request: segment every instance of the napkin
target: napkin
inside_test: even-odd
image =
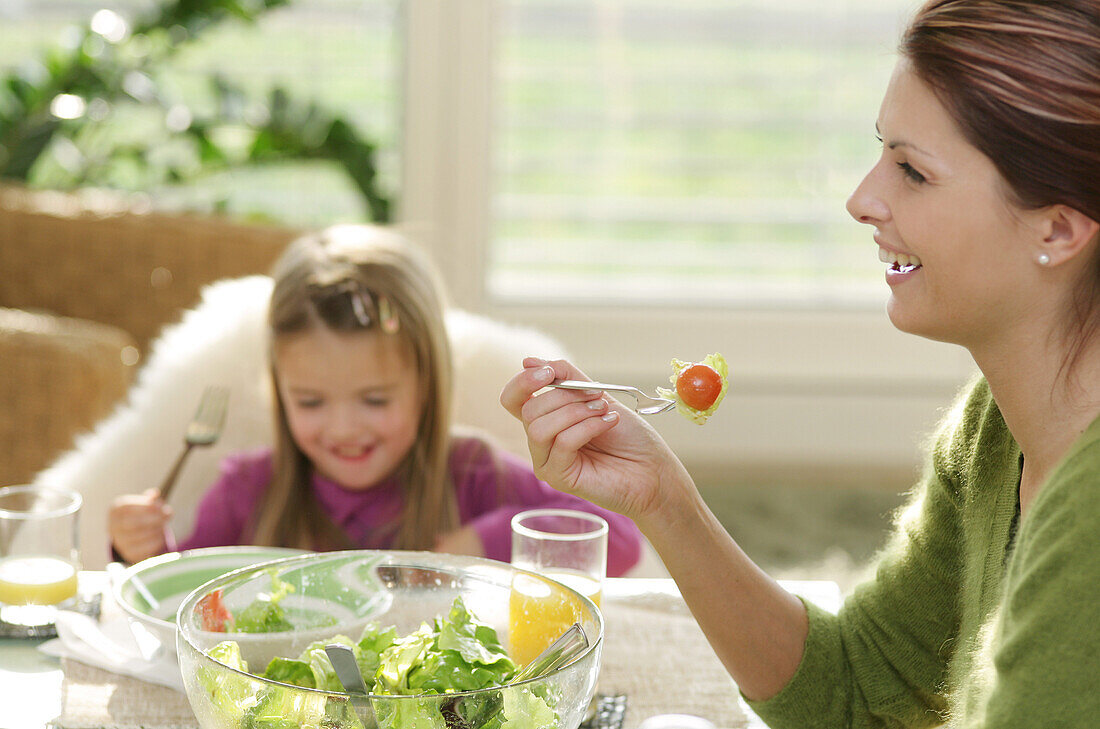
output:
[[[128,625],[129,618],[122,616],[112,618],[99,622],[89,616],[67,611],[59,611],[56,620],[58,637],[41,644],[38,649],[49,655],[68,658],[116,673],[175,689],[182,692],[184,688],[176,656],[173,650],[164,650],[160,656],[150,660],[145,659]]]

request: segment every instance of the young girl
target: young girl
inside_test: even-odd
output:
[[[932,727],[946,723],[955,729],[1082,728],[1100,725],[1100,359],[1100,1],[1095,0],[930,0],[919,10],[904,36],[901,56],[875,123],[882,155],[847,202],[854,219],[871,226],[890,289],[888,315],[905,332],[964,346],[981,370],[938,430],[925,474],[879,563],[875,578],[857,588],[836,616],[791,596],[751,562],[702,502],[689,475],[655,432],[633,413],[600,397],[556,389],[537,394],[552,378],[583,378],[569,363],[530,360],[502,392],[502,403],[525,423],[536,471],[550,483],[633,517],[654,544],[719,657],[769,727]]]
[[[223,461],[221,476],[200,502],[193,533],[178,545],[179,549],[240,544],[258,544],[312,549],[385,548],[432,550],[509,560],[511,516],[525,509],[539,507],[573,508],[600,514],[609,522],[608,575],[619,576],[639,559],[642,537],[630,520],[556,491],[539,481],[528,464],[474,437],[455,435],[451,429],[452,366],[439,283],[433,267],[410,243],[392,232],[371,226],[337,226],[291,243],[273,270],[274,286],[269,308],[270,358],[276,405],[275,448],[237,454]],[[109,513],[109,530],[116,553],[133,563],[167,550],[164,529],[171,510],[152,492],[116,499]]]

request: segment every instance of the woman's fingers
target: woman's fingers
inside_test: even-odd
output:
[[[509,381],[503,388],[500,399],[502,406],[517,419],[523,419],[521,411],[524,405],[536,392],[550,384],[554,379],[588,379],[583,373],[566,360],[547,361],[537,358],[527,358],[523,361],[524,369]]]
[[[564,471],[575,460],[576,452],[593,438],[612,427],[617,415],[601,396],[586,400],[572,400],[555,407],[547,407],[539,400],[554,399],[548,393],[534,398],[524,406],[523,419],[527,430],[529,447],[536,470],[546,469],[547,473],[558,473]]]
[[[522,419],[521,411],[523,406],[534,393],[548,384],[554,379],[555,375],[554,369],[547,364],[533,367],[526,367],[509,381],[502,390],[500,398],[501,405],[511,414],[518,419]]]
[[[557,388],[550,388],[529,398],[521,407],[519,417],[526,425],[556,410],[574,405],[582,405],[594,410],[602,410],[609,406],[608,400],[600,391],[586,391]]]
[[[579,476],[581,462],[578,458],[578,452],[596,438],[606,433],[619,423],[619,414],[613,410],[606,410],[603,414],[585,418],[558,432],[552,444],[547,451],[543,467],[547,474],[559,474],[559,481],[564,481],[575,487]]]

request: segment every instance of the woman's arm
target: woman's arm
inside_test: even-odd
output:
[[[525,360],[525,369],[506,385],[501,397],[502,404],[525,424],[536,475],[557,489],[588,500],[631,518],[654,545],[715,651],[745,695],[756,700],[776,695],[791,678],[799,666],[807,633],[807,617],[804,605],[750,561],[705,505],[687,471],[651,427],[633,412],[597,393],[552,389],[535,394],[554,379],[588,379],[566,361]]]
[[[688,473],[652,428],[633,412],[612,401],[602,400],[601,395],[542,388],[555,377],[584,380],[584,375],[567,363],[531,359],[502,392],[502,404],[525,424],[536,473],[553,486],[632,517],[658,551],[713,648],[747,698],[771,726],[805,729],[830,727],[931,726],[941,723],[946,703],[941,693],[957,635],[961,538],[955,468],[972,452],[971,431],[981,433],[989,398],[986,389],[969,393],[943,426],[936,451],[953,455],[935,462],[901,523],[874,581],[860,587],[835,617],[788,594],[747,557],[704,504]]]

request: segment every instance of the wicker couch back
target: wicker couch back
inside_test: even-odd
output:
[[[114,325],[131,335],[143,351],[163,326],[198,301],[200,288],[217,279],[267,272],[283,247],[300,232],[275,226],[249,225],[193,215],[171,215],[151,212],[138,200],[91,192],[70,194],[0,186],[0,306],[37,310]]]
[[[162,329],[199,301],[201,288],[215,280],[266,272],[282,250],[300,231],[271,226],[239,224],[215,218],[151,212],[141,199],[94,192],[67,194],[0,185],[0,485],[25,482],[71,447],[76,435],[91,428],[120,402],[131,384],[139,357]]]

